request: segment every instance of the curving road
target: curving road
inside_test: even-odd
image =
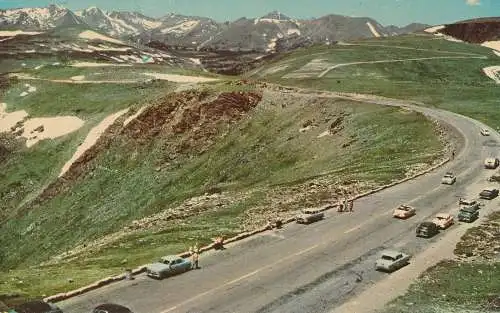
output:
[[[360,98],[364,101],[387,105],[405,106],[452,125],[463,136],[460,151],[456,159],[439,169],[416,179],[390,188],[356,201],[354,213],[326,212],[326,220],[307,226],[292,224],[279,231],[271,231],[228,246],[228,250],[203,254],[200,260],[202,269],[160,281],[141,276],[132,281],[123,281],[66,301],[58,303],[65,313],[89,313],[93,307],[102,302],[113,302],[128,306],[136,313],[199,312],[227,313],[262,312],[329,312],[388,275],[373,271],[373,265],[378,253],[385,248],[402,249],[414,255],[421,253],[433,242],[439,241],[447,230],[430,240],[415,237],[414,229],[418,223],[441,211],[456,212],[458,197],[475,196],[487,183],[485,179],[490,172],[482,169],[482,160],[497,150],[496,146],[500,139],[499,135],[491,130],[492,137],[481,137],[478,129],[484,125],[471,119],[454,113],[411,105],[400,101],[342,94],[341,98]],[[391,216],[393,208],[402,203],[408,203],[417,207],[418,215],[406,221],[394,220]],[[458,183],[453,186],[440,185],[440,180],[445,171],[453,171],[457,176]],[[318,93],[307,96],[338,97],[333,93]],[[391,275],[401,275],[404,269]]]

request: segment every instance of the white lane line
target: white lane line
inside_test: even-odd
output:
[[[204,292],[197,295],[174,306],[166,310],[160,313],[166,313],[171,312],[179,308],[204,296],[231,285],[241,281],[245,279],[255,275],[260,272],[270,268],[291,258],[301,255],[319,247],[322,244],[317,244],[315,245],[288,256],[277,261],[271,264],[267,265],[233,280],[225,283],[217,287]]]

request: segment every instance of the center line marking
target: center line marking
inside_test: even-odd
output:
[[[197,295],[170,308],[160,313],[167,313],[177,309],[182,306],[211,293],[225,287],[236,283],[254,275],[262,271],[274,266],[287,260],[294,257],[301,255],[319,247],[322,244],[317,244],[313,246],[286,257],[278,261],[260,268],[252,272],[246,274],[242,276],[231,281],[225,283],[217,287],[204,292]]]

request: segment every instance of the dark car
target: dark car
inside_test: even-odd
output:
[[[93,309],[91,313],[133,313],[131,310],[126,307],[116,304],[109,303],[105,304],[102,304]]]
[[[489,189],[485,189],[479,194],[480,198],[489,200],[493,199],[497,197],[499,193],[499,190],[497,189],[491,188],[487,188]]]
[[[458,214],[458,220],[461,221],[470,223],[474,221],[479,218],[479,214],[478,210],[474,207],[465,207],[461,209],[460,210]]]
[[[418,237],[429,238],[439,233],[439,228],[435,223],[431,222],[421,222],[417,227],[416,232],[416,236]]]
[[[14,308],[14,312],[17,313],[63,313],[63,311],[54,304],[53,303],[49,303],[39,300],[41,301],[33,301],[25,303],[22,304]]]

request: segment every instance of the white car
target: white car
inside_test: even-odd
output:
[[[489,136],[490,134],[489,130],[484,128],[483,127],[480,131],[481,135],[485,136]]]
[[[443,184],[452,185],[456,182],[456,178],[454,174],[450,172],[447,172],[443,177],[441,183]]]
[[[410,261],[411,256],[402,252],[393,250],[386,250],[381,253],[380,258],[376,261],[375,266],[376,270],[390,272],[392,272],[409,264],[409,259]]]

